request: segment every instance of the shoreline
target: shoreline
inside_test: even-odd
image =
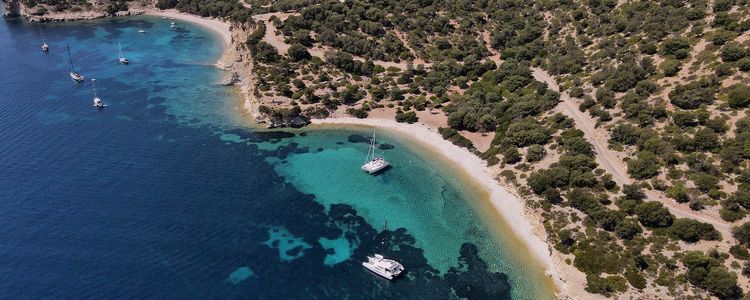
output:
[[[312,119],[312,125],[317,127],[354,125],[380,128],[397,134],[417,143],[422,146],[437,153],[464,173],[474,183],[478,185],[487,196],[488,200],[503,223],[512,230],[511,235],[521,243],[532,255],[535,264],[544,271],[544,275],[551,283],[554,295],[564,298],[568,296],[570,292],[553,258],[550,254],[549,245],[537,233],[537,229],[527,216],[523,199],[510,192],[508,187],[503,186],[494,179],[485,161],[472,153],[467,149],[457,146],[446,140],[437,132],[437,128],[431,128],[416,124],[399,123],[394,120],[369,118],[363,119],[348,117],[336,117],[323,119]]]
[[[550,254],[550,246],[539,233],[545,230],[538,225],[533,224],[534,217],[526,214],[526,205],[522,198],[511,193],[512,188],[506,187],[496,180],[484,161],[467,149],[457,146],[442,138],[435,128],[417,124],[398,123],[392,119],[373,118],[359,119],[351,117],[336,116],[325,119],[312,119],[309,128],[330,126],[339,127],[349,125],[375,127],[390,131],[442,156],[444,160],[451,163],[453,167],[462,172],[471,183],[481,187],[481,193],[486,195],[487,200],[495,210],[495,215],[499,217],[497,221],[512,231],[507,234],[525,248],[523,252],[532,252],[533,266],[540,268],[543,272],[544,281],[553,294],[560,298],[570,297],[571,291],[566,279],[558,259]],[[152,8],[130,10],[128,14],[133,14],[173,18],[205,29],[216,36],[222,47],[220,54],[215,66],[220,69],[227,70],[239,68],[249,68],[246,63],[239,60],[244,54],[232,48],[233,41],[232,37],[233,29],[240,31],[229,23],[217,18],[206,18],[173,10],[160,10]],[[241,85],[237,85],[239,96],[239,113],[246,117],[249,128],[260,129],[256,122],[250,83],[254,81],[250,70],[244,70]]]

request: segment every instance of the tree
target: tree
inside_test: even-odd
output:
[[[729,91],[727,95],[727,101],[729,105],[733,108],[746,108],[750,103],[750,86],[742,84],[736,84],[729,87]]]
[[[412,111],[405,112],[398,110],[395,116],[395,120],[400,123],[406,122],[407,123],[414,123],[418,121],[418,117],[416,114],[416,112]]]
[[[696,220],[683,218],[681,218],[674,221],[670,229],[671,234],[681,240],[688,242],[696,242],[702,240],[720,240],[721,236],[714,226],[710,224],[702,223]]]
[[[298,61],[308,59],[312,56],[310,54],[307,49],[307,48],[300,44],[292,44],[288,50],[288,55],[292,61]]]
[[[662,55],[676,55],[680,50],[684,50],[690,48],[689,42],[686,38],[680,37],[668,39],[662,43],[661,52]]]
[[[737,285],[737,277],[735,273],[727,271],[724,267],[712,267],[706,276],[705,281],[706,289],[714,295],[722,299],[731,298],[741,296],[741,294]]]
[[[750,222],[747,222],[743,224],[732,229],[732,233],[735,238],[736,239],[741,243],[746,245],[750,245]]]
[[[527,162],[534,162],[542,160],[546,155],[546,150],[544,146],[535,144],[530,146],[527,151],[526,158]]]
[[[680,62],[676,60],[672,59],[667,59],[659,65],[662,71],[666,77],[671,77],[675,75],[681,70],[682,66]]]
[[[522,157],[519,151],[514,147],[508,147],[503,153],[503,162],[507,163],[508,164],[514,164],[518,162],[522,159]]]
[[[625,219],[619,223],[615,228],[615,232],[620,238],[627,239],[631,239],[642,232],[642,228],[641,227],[636,220],[630,219]]]
[[[645,226],[653,228],[658,228],[669,227],[672,223],[675,217],[670,213],[668,209],[663,206],[661,202],[650,201],[652,202],[645,202],[638,205],[635,210],[637,215],[640,222]]]
[[[659,171],[661,167],[661,162],[659,158],[653,152],[645,151],[641,151],[637,153],[637,158],[631,160],[627,162],[628,169],[628,173],[633,177],[637,179],[645,179],[653,177],[659,174]]]
[[[719,83],[714,79],[701,79],[703,80],[694,81],[684,85],[678,85],[668,95],[671,103],[683,109],[695,109],[704,104],[712,104],[715,99],[715,94]]]
[[[722,60],[725,62],[733,62],[742,59],[746,55],[745,50],[743,46],[736,42],[730,42],[725,45],[722,49],[721,54]]]
[[[527,118],[518,122],[511,124],[506,132],[506,136],[504,140],[505,143],[519,147],[524,147],[533,144],[538,144],[542,145],[546,144],[549,138],[549,133],[545,127],[537,121],[531,118]]]

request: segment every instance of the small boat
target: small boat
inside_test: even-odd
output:
[[[121,43],[119,42],[118,41],[119,51],[119,56],[118,58],[120,63],[125,65],[129,64],[129,60],[123,56],[122,51]]]
[[[93,106],[97,108],[103,108],[104,106],[104,104],[102,100],[97,96],[95,87],[95,83],[96,79],[91,79],[92,85],[92,89],[94,97],[93,100]]]
[[[175,18],[174,17],[170,17],[170,20],[175,20]]]
[[[368,256],[368,260],[362,263],[363,266],[374,273],[386,279],[391,280],[399,275],[404,271],[404,267],[398,262],[394,260],[385,258],[379,254],[375,254],[372,257]]]
[[[145,33],[148,32],[144,29],[143,29],[141,24],[139,24],[139,28],[138,32],[141,33]]]
[[[69,46],[66,42],[66,48],[69,55],[69,60],[70,70],[69,74],[71,78],[72,79],[77,82],[81,82],[85,80],[85,77],[76,71],[73,64],[72,57]]]
[[[41,32],[42,40],[43,44],[42,44],[41,48],[43,52],[49,52],[49,46],[46,42],[44,35],[44,33],[43,29],[40,28]]]
[[[165,16],[161,18],[163,19],[161,20],[165,20],[169,19]]]
[[[375,133],[373,130],[373,136],[371,140],[370,145],[365,163],[360,169],[370,174],[374,174],[390,166],[390,165],[385,159],[381,157],[376,155],[375,151],[376,151]]]
[[[170,28],[173,29],[177,28],[176,27],[175,22],[171,22],[170,24]]]

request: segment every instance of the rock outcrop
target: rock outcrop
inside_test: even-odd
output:
[[[19,0],[4,0],[3,7],[3,16],[6,17],[13,17],[20,16],[21,8],[21,1]]]

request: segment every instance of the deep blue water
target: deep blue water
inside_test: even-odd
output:
[[[452,179],[435,163],[427,161],[397,138],[381,137],[395,148],[383,151],[397,166],[379,176],[366,176],[357,169],[367,149],[359,129],[260,132],[245,127],[232,91],[215,84],[224,74],[211,66],[221,52],[213,35],[184,23],[181,31],[170,31],[167,21],[144,17],[44,25],[44,32],[52,50],[47,55],[41,52],[40,26],[16,20],[0,20],[0,68],[4,73],[0,88],[0,298],[141,298],[364,299],[377,297],[418,299],[475,298],[537,298],[548,295],[538,270],[526,268],[523,256],[512,256],[510,246],[485,226],[458,179]],[[360,260],[376,251],[399,259],[409,271],[402,279],[387,283],[361,268]],[[92,107],[90,83],[75,84],[68,76],[65,42],[70,44],[76,68],[87,78],[97,78],[97,92],[108,106],[100,111]],[[127,67],[117,64],[117,41],[131,62]],[[136,33],[139,24],[150,31],[146,34]]]

